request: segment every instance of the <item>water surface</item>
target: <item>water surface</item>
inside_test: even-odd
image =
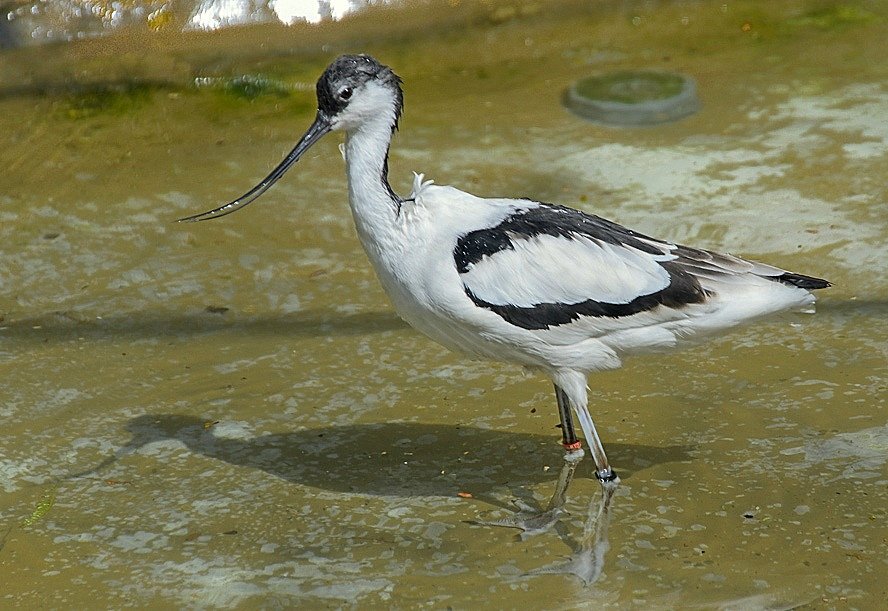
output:
[[[888,421],[888,190],[888,72],[883,55],[888,23],[879,3],[594,3],[393,7],[318,26],[255,26],[210,34],[127,31],[103,39],[6,51],[1,55],[0,300],[0,605],[47,608],[97,606],[518,607],[876,608],[885,600]],[[415,171],[484,196],[524,196],[581,207],[658,237],[731,252],[834,281],[813,316],[789,315],[764,321],[686,351],[631,359],[622,370],[591,377],[592,410],[623,484],[615,501],[603,578],[588,587],[569,575],[526,575],[565,558],[578,543],[589,502],[598,492],[590,463],[582,465],[560,530],[521,541],[511,532],[466,523],[504,515],[514,497],[545,503],[562,458],[550,383],[506,365],[469,362],[414,333],[394,315],[353,233],[336,136],[322,143],[258,203],[232,217],[194,225],[174,224],[174,218],[214,207],[245,191],[277,163],[313,118],[313,82],[332,56],[367,51],[394,67],[405,80],[406,112],[390,158],[393,187],[406,193]],[[683,122],[646,129],[615,129],[584,123],[558,105],[564,87],[591,72],[645,68],[685,72],[697,80],[703,109]]]

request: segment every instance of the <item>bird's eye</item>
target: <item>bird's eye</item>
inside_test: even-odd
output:
[[[352,97],[353,91],[351,87],[345,87],[339,91],[338,96],[340,100],[344,101],[348,100]]]

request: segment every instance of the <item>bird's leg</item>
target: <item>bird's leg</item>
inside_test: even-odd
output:
[[[546,512],[562,508],[566,502],[566,495],[567,489],[573,478],[577,466],[584,456],[582,445],[575,433],[569,399],[564,391],[556,385],[555,390],[562,434],[562,444],[565,450],[564,463],[557,482],[555,491],[547,507]]]
[[[596,475],[603,490],[596,507],[594,498],[590,500],[582,537],[577,543],[572,543],[573,553],[566,561],[532,571],[531,574],[546,574],[553,573],[574,575],[588,585],[599,579],[604,567],[605,555],[609,548],[608,531],[611,504],[620,480],[610,467],[599,438],[586,410],[579,410],[578,414],[584,427],[596,465]],[[583,451],[577,438],[573,426],[570,401],[566,393],[557,384],[555,387],[561,421],[563,444],[566,450],[565,461],[556,490],[546,511],[550,512],[563,506],[566,501],[566,491]],[[570,460],[574,453],[579,454],[575,460]]]
[[[564,461],[557,481],[555,490],[547,505],[545,512],[562,512],[567,499],[567,490],[574,476],[577,466],[584,456],[584,452],[582,448],[566,451],[564,455]]]
[[[520,529],[522,538],[549,530],[565,512],[564,508],[567,490],[574,476],[577,466],[585,454],[581,443],[575,433],[569,399],[564,391],[556,385],[555,388],[562,433],[562,442],[565,450],[564,463],[560,471],[555,490],[545,509],[540,511],[517,499],[513,501],[519,511],[510,517],[500,520],[478,523],[488,525],[511,527]]]
[[[566,451],[576,450],[581,448],[581,443],[575,434],[570,403],[566,394],[561,388],[556,385],[555,390],[558,407],[563,444]]]
[[[603,447],[591,419],[589,419],[588,426],[591,432],[588,436],[591,439],[587,439],[596,467],[595,475],[604,488],[606,483],[619,483],[619,478],[615,471],[611,468]]]
[[[577,413],[596,466],[596,477],[602,485],[609,482],[620,482],[616,472],[611,468],[597,431],[586,407],[582,406]],[[559,411],[561,418],[564,448],[569,451],[575,446],[580,447],[574,432],[571,416],[569,399],[564,391],[556,385],[556,395],[558,399]]]
[[[564,459],[565,463],[560,473],[555,492],[547,505],[546,513],[562,509],[566,502],[567,489],[572,480],[577,466],[584,455],[581,443],[575,434],[570,400],[565,391],[556,384],[555,388],[562,433],[562,443],[565,450]],[[619,482],[616,472],[611,468],[596,430],[590,418],[588,418],[587,429],[590,433],[588,441],[596,466],[596,476],[602,487],[602,500],[609,507],[611,498]],[[584,409],[580,412],[582,420],[582,414],[588,413]]]

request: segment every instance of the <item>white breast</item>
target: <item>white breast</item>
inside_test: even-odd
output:
[[[524,361],[517,351],[514,355],[505,354],[500,342],[493,343],[485,337],[485,329],[500,322],[495,314],[481,310],[471,302],[465,292],[454,263],[453,252],[458,238],[466,232],[496,224],[520,207],[522,203],[511,200],[484,200],[450,187],[441,187],[422,182],[422,175],[418,175],[413,193],[401,206],[400,212],[387,223],[374,222],[373,227],[361,227],[367,223],[366,213],[356,220],[359,236],[383,287],[399,315],[413,327],[449,349],[481,357]]]

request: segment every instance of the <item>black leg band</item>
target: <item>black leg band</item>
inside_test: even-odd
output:
[[[610,469],[607,473],[603,474],[596,470],[595,475],[598,480],[602,482],[610,482],[616,480],[618,477],[617,473],[614,470]]]

